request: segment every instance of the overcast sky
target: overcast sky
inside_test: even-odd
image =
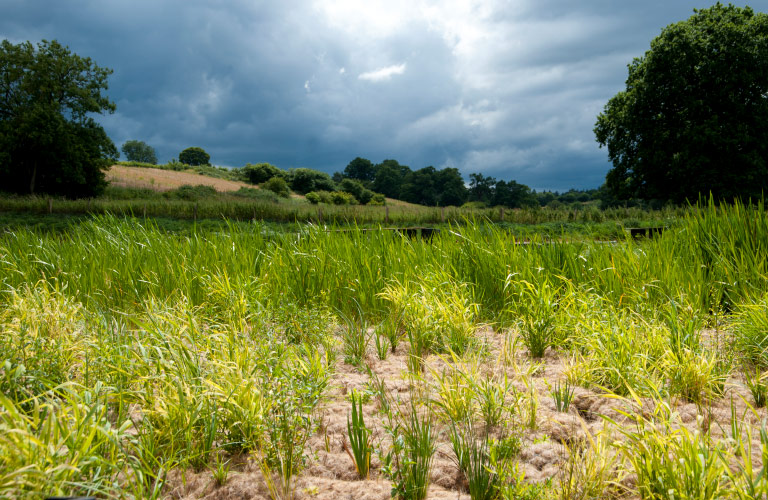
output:
[[[333,173],[359,155],[376,163],[391,157],[415,169],[427,166],[458,168],[466,178],[473,172],[525,183],[538,190],[599,187],[609,167],[606,150],[598,147],[592,131],[596,117],[610,97],[623,88],[630,60],[643,54],[664,26],[690,17],[695,9],[713,4],[683,0],[469,0],[465,1],[379,0],[216,0],[90,0],[0,0],[0,37],[14,42],[56,39],[76,53],[114,70],[107,95],[118,105],[116,113],[98,118],[118,148],[128,139],[143,140],[155,148],[161,161],[168,161],[186,147],[199,145],[211,154],[213,164],[235,166],[265,161],[283,168],[310,167]],[[749,2],[755,10],[768,11],[768,0]]]

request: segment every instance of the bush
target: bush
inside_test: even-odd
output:
[[[212,186],[199,185],[195,186],[189,185],[183,185],[176,189],[164,193],[164,197],[171,199],[181,199],[189,201],[194,201],[205,198],[217,197],[218,193]]]
[[[305,195],[305,196],[307,200],[308,201],[313,204],[319,204],[321,200],[320,195],[316,192],[310,192]]]
[[[259,163],[257,164],[246,164],[239,172],[242,179],[253,184],[260,184],[265,182],[274,177],[286,177],[286,172],[273,165],[266,163]]]
[[[345,205],[356,204],[357,200],[350,194],[345,192],[331,192],[330,195],[332,203],[336,205]]]
[[[281,197],[287,198],[290,193],[287,182],[281,177],[276,176],[271,178],[263,184],[262,183],[262,188],[270,191]]]
[[[333,203],[332,193],[327,191],[313,191],[305,195],[307,199],[310,203],[315,204],[322,203],[329,204]]]
[[[278,199],[277,195],[273,192],[269,190],[252,188],[242,187],[237,191],[231,194],[238,197],[245,198],[255,201],[265,201],[277,203]]]
[[[382,206],[386,205],[386,198],[383,194],[377,193],[375,193],[371,199],[367,204],[369,205]]]
[[[368,204],[374,195],[373,191],[366,188],[359,181],[347,178],[342,180],[339,186],[339,190],[350,194],[358,200],[360,204]]]
[[[305,168],[299,168],[290,170],[289,177],[289,181],[291,189],[296,192],[301,194],[305,194],[309,192],[322,190],[329,191],[335,191],[336,187],[330,176],[326,173],[311,169]]]

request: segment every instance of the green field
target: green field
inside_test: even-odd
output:
[[[226,205],[197,205],[218,222],[191,221],[182,227],[163,227],[162,219],[128,217],[113,205],[81,209],[89,214],[49,228],[46,200],[40,199],[40,218],[21,223],[6,199],[0,237],[0,498],[88,495],[113,498],[332,498],[345,497],[406,498],[765,498],[768,479],[761,469],[768,456],[765,403],[768,397],[768,223],[763,206],[708,206],[652,215],[669,228],[658,238],[634,242],[622,230],[643,216],[626,210],[590,223],[615,225],[611,243],[588,237],[593,226],[565,226],[585,222],[575,216],[546,219],[542,211],[512,212],[518,219],[493,224],[492,215],[448,218],[431,240],[410,239],[392,231],[328,231],[320,225],[296,224],[286,231],[265,223],[224,221]],[[512,225],[526,222],[561,224],[553,238]],[[355,207],[355,213],[373,228],[378,220]]]

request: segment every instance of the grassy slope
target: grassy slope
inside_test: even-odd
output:
[[[112,185],[131,188],[150,189],[161,192],[175,189],[183,185],[205,185],[210,186],[221,192],[236,191],[242,187],[255,187],[247,183],[214,178],[189,171],[177,171],[162,169],[133,167],[118,165],[113,165],[107,173],[107,179]]]

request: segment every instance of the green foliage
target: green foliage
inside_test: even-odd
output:
[[[310,192],[305,195],[306,200],[315,205],[321,202],[321,196],[316,192]]]
[[[332,193],[328,191],[313,191],[304,195],[308,201],[313,204],[323,203],[328,204],[333,203]]]
[[[472,500],[493,500],[497,498],[502,482],[497,470],[493,465],[488,436],[477,436],[471,424],[465,429],[461,429],[454,424],[451,428],[450,438],[456,461],[461,472],[467,480],[469,493]]]
[[[447,168],[437,171],[432,165],[418,170],[407,173],[403,178],[400,190],[399,199],[413,203],[430,206],[460,206],[467,200],[467,190],[457,168]]]
[[[283,177],[276,176],[271,178],[265,182],[261,185],[262,189],[270,191],[283,198],[288,198],[290,194],[290,190],[287,183]]]
[[[737,350],[747,362],[763,370],[768,369],[768,295],[764,295],[760,300],[743,304],[737,308],[735,316],[734,343]]]
[[[101,93],[108,88],[107,79],[112,70],[97,66],[88,58],[82,58],[57,42],[42,41],[35,47],[29,41],[15,45],[4,39],[0,45],[0,173],[5,191],[19,193],[49,193],[73,198],[98,195],[106,186],[104,171],[118,155],[116,148],[103,129],[91,117],[92,113],[113,112],[116,106]]]
[[[210,155],[203,149],[199,147],[188,147],[179,154],[179,161],[184,164],[192,166],[209,165],[210,163]]]
[[[232,195],[238,197],[254,201],[261,201],[274,203],[278,203],[278,198],[276,194],[269,190],[252,188],[241,187],[238,191],[233,192]]]
[[[709,437],[697,430],[692,432],[683,426],[673,428],[674,418],[667,404],[659,403],[650,419],[643,416],[630,416],[636,421],[636,428],[632,430],[620,430],[627,440],[619,445],[637,476],[637,488],[641,499],[648,500],[662,498],[693,498],[705,500],[725,497],[728,468],[721,458],[721,451],[711,443]]]
[[[376,172],[372,188],[375,192],[384,194],[387,197],[400,199],[402,183],[405,176],[411,171],[409,166],[401,165],[395,160],[388,159],[375,166]]]
[[[520,332],[523,342],[528,349],[532,357],[539,358],[543,356],[546,349],[556,344],[555,315],[560,298],[560,292],[557,286],[552,284],[545,279],[538,283],[520,282],[515,282],[508,279],[507,284],[508,288],[519,286],[520,290],[516,303],[513,307],[521,317]]]
[[[711,8],[698,10],[690,19],[667,26],[652,42],[650,50],[630,64],[626,88],[610,99],[597,119],[595,133],[600,146],[606,146],[613,165],[606,178],[606,187],[618,201],[633,198],[668,200],[680,203],[711,192],[717,200],[731,200],[735,197],[760,199],[768,188],[768,132],[761,124],[768,120],[768,70],[764,62],[768,57],[768,15],[751,9],[717,3]]]
[[[330,193],[331,202],[335,205],[347,205],[356,204],[357,200],[349,193],[337,191]]]
[[[98,216],[80,219],[55,232],[18,227],[0,232],[0,497],[22,498],[40,493],[148,498],[170,490],[165,478],[213,468],[214,481],[227,476],[227,458],[234,472],[250,467],[231,454],[250,458],[261,467],[273,497],[293,496],[299,475],[323,436],[316,432],[324,399],[339,393],[326,390],[339,353],[365,356],[370,324],[385,350],[408,335],[415,361],[408,381],[368,371],[368,393],[376,398],[389,435],[381,439],[383,472],[393,483],[395,496],[420,497],[427,487],[431,457],[438,443],[444,450],[453,424],[463,442],[454,449],[473,496],[484,497],[493,488],[499,498],[616,498],[624,496],[675,498],[760,498],[768,484],[762,466],[768,456],[768,437],[757,435],[751,408],[732,412],[731,425],[715,428],[723,423],[721,398],[731,365],[723,331],[697,333],[731,304],[734,330],[760,329],[768,283],[764,250],[768,231],[762,206],[733,206],[692,208],[661,237],[639,243],[626,239],[610,243],[557,240],[518,245],[507,231],[494,224],[466,224],[438,233],[429,242],[374,230],[329,231],[312,225],[283,229],[261,223],[190,224],[182,231],[141,219]],[[575,384],[584,382],[606,399],[573,399],[590,404],[585,420],[602,406],[618,418],[601,437],[588,434],[601,423],[588,422],[579,430],[575,411],[561,425],[545,422],[540,364],[516,353],[516,321],[524,316],[547,319],[551,315],[558,355],[566,354],[564,380],[554,388],[563,410]],[[515,458],[532,457],[545,433],[556,448],[554,485],[525,483]],[[347,432],[355,435],[364,464],[373,421],[361,415],[365,396],[355,391]],[[747,382],[759,400],[765,393],[763,373],[748,363]],[[505,341],[489,330],[476,331],[485,322],[509,328]],[[543,313],[534,315],[540,295]],[[530,435],[538,423],[545,432]],[[400,357],[384,364],[397,367]]]
[[[750,392],[753,397],[755,408],[764,408],[768,402],[768,383],[766,380],[768,377],[767,373],[761,373],[757,371],[752,372],[748,371],[745,374],[745,383]]]
[[[392,446],[389,452],[383,457],[382,464],[383,473],[393,482],[391,497],[401,500],[424,500],[427,495],[430,479],[433,457],[436,450],[436,435],[429,411],[419,412],[413,402],[408,415],[400,415],[396,421],[389,424],[386,429],[392,439]]]
[[[357,157],[349,163],[345,168],[343,174],[347,178],[354,179],[360,181],[372,182],[375,179],[376,169],[371,161],[360,157]]]
[[[469,200],[475,202],[481,203],[485,206],[503,206],[509,208],[534,207],[539,205],[536,195],[531,190],[528,186],[518,183],[513,180],[508,182],[504,181],[499,181],[492,177],[477,173],[472,173],[470,176],[470,186],[468,192]]]
[[[351,194],[359,203],[364,205],[370,202],[374,195],[374,193],[368,189],[367,189],[358,181],[348,178],[344,178],[338,185],[339,191],[345,192]]]
[[[259,163],[254,165],[249,163],[242,168],[239,173],[243,179],[252,184],[260,184],[274,177],[285,177],[287,173],[275,166],[268,163]]]
[[[215,197],[217,196],[217,192],[213,187],[205,185],[198,185],[194,186],[190,185],[183,185],[176,189],[163,193],[163,196],[170,199],[179,199],[189,201],[195,201]]]
[[[335,191],[336,187],[334,182],[327,173],[307,168],[298,168],[289,170],[288,181],[292,190],[300,194],[305,194],[312,191]]]
[[[369,471],[371,463],[372,447],[372,431],[366,427],[363,414],[362,405],[362,396],[357,395],[353,389],[351,396],[351,401],[352,405],[351,416],[347,420],[347,433],[349,441],[349,445],[346,450],[353,462],[360,479],[367,479],[369,475]]]
[[[567,413],[574,396],[574,389],[566,379],[563,383],[557,382],[550,392],[554,401],[556,410],[559,412],[563,412]]]
[[[371,199],[368,203],[368,205],[377,206],[382,206],[386,205],[386,199],[384,195],[379,193],[374,193]]]
[[[134,140],[129,140],[124,143],[121,150],[129,162],[139,162],[153,165],[157,165],[157,159],[154,148],[153,148],[142,141]]]

